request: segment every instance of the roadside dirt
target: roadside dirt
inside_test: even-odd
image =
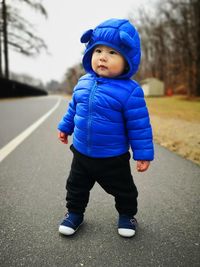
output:
[[[155,142],[182,156],[187,159],[192,161],[200,165],[200,124],[196,122],[191,122],[173,118],[162,118],[158,116],[151,115],[151,122],[153,129],[154,138]]]

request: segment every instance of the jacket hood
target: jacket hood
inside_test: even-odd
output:
[[[82,61],[85,71],[94,75],[94,71],[92,70],[91,61],[93,51],[96,45],[105,45],[111,47],[120,53],[124,57],[128,64],[129,68],[127,72],[117,77],[118,78],[129,78],[136,73],[139,67],[141,55],[140,40],[139,35],[137,31],[133,25],[127,20],[123,19],[110,19],[97,26],[94,30],[92,29],[87,30],[81,37],[81,42],[86,43],[86,47]]]

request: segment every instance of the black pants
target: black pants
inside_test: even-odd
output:
[[[108,158],[92,158],[85,156],[77,151],[72,145],[71,149],[74,155],[69,176],[67,180],[66,186],[67,192],[66,200],[67,202],[66,206],[69,211],[79,213],[84,213],[86,207],[88,203],[90,191],[96,182],[108,193],[114,196],[115,200],[115,206],[117,210],[120,214],[135,215],[137,212],[137,199],[138,193],[131,174],[129,161],[130,159],[130,153],[128,152],[122,155],[116,157]]]

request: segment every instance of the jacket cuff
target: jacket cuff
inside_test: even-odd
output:
[[[137,161],[153,161],[154,159],[154,149],[148,149],[144,150],[134,150],[133,153],[133,159]]]
[[[66,133],[66,134],[70,135],[73,133],[73,129],[72,131],[69,127],[65,127],[67,126],[61,123],[59,123],[58,127],[56,128],[62,132]]]

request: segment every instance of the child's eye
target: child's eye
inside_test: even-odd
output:
[[[100,49],[96,49],[95,52],[97,53],[101,53],[101,50]]]
[[[109,53],[113,55],[113,54],[117,54],[117,52],[113,50],[112,49]]]

